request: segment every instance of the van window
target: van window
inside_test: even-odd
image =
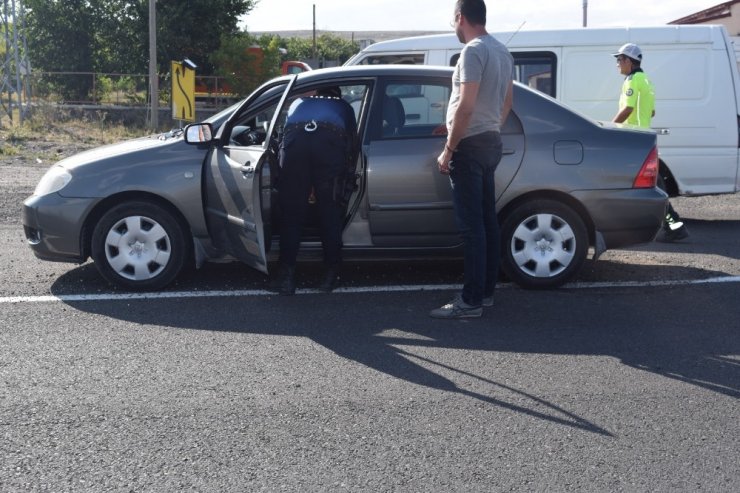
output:
[[[450,95],[449,83],[437,83],[415,84],[401,83],[389,83],[384,89],[381,111],[382,127],[380,133],[381,138],[407,138],[432,137],[445,125],[446,111]]]
[[[550,52],[512,52],[515,65],[515,72],[514,79],[526,85],[531,88],[549,95],[555,98],[555,91],[556,57],[554,53]],[[452,56],[450,60],[450,66],[455,66],[460,56],[459,53]]]
[[[555,98],[555,91],[556,57],[554,53],[548,52],[521,52],[517,53],[512,53],[515,63],[515,68],[516,80],[532,88],[549,95]]]
[[[372,55],[365,58],[359,63],[362,65],[395,64],[420,65],[425,64],[425,57],[423,53],[414,54],[412,53],[404,53],[402,54]]]

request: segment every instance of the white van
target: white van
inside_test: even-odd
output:
[[[736,63],[735,49],[724,27],[717,25],[683,25],[633,28],[599,28],[491,33],[508,47],[515,59],[517,80],[550,95],[593,119],[610,121],[616,113],[623,76],[619,74],[613,54],[624,43],[631,42],[639,45],[643,53],[643,68],[654,85],[656,92],[656,114],[652,124],[657,133],[661,162],[661,175],[669,195],[699,195],[737,192],[740,187],[739,158],[740,80]],[[453,33],[385,41],[370,45],[348,61],[346,65],[401,63],[440,65],[454,65],[463,46]]]

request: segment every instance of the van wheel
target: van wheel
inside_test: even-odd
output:
[[[579,271],[587,255],[588,243],[587,229],[582,219],[574,210],[562,203],[550,200],[536,200],[519,205],[505,218],[502,225],[502,269],[506,276],[518,285],[528,289],[544,289],[557,287],[565,283]]]
[[[157,290],[163,288],[174,280],[182,270],[190,252],[189,244],[184,229],[176,218],[164,208],[149,202],[131,201],[115,206],[105,213],[95,226],[92,236],[91,255],[100,274],[110,283],[130,290]]]

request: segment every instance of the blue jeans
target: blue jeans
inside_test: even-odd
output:
[[[495,189],[494,172],[502,156],[502,142],[499,132],[487,132],[462,139],[453,155],[450,176],[456,221],[464,244],[464,279],[462,298],[464,302],[475,307],[481,306],[482,298],[492,296],[498,275],[500,258],[500,233],[495,206]]]

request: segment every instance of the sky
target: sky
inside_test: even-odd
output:
[[[323,31],[451,31],[450,22],[453,16],[455,0],[258,0],[257,6],[244,18],[241,26],[251,32],[262,32],[296,30],[311,30],[313,26],[313,5],[316,5],[316,29]],[[487,27],[489,31],[510,31],[520,28],[524,30],[568,28],[578,28],[583,26],[583,5],[587,1],[587,27],[604,27],[661,25],[724,2],[717,0],[487,0]]]

